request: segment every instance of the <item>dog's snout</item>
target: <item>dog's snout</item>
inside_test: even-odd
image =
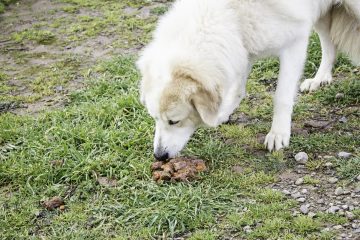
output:
[[[164,161],[168,159],[169,158],[169,154],[166,152],[161,152],[159,153],[154,153],[154,158],[155,156],[156,160],[160,161]]]

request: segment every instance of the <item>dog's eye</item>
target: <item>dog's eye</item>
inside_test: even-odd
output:
[[[170,125],[175,125],[181,121],[175,121],[169,120],[168,123]]]

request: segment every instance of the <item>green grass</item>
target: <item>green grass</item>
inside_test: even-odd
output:
[[[49,44],[53,43],[56,39],[54,34],[52,32],[45,30],[29,29],[27,29],[20,32],[13,34],[12,39],[17,42],[22,42],[26,40],[33,41],[34,41],[39,44]]]
[[[258,138],[266,134],[271,125],[272,109],[272,95],[280,65],[276,59],[267,59],[255,63],[247,88],[248,96],[241,104],[237,111],[246,114],[251,120],[245,124],[233,125],[223,125],[216,129],[199,129],[182,154],[197,156],[206,160],[209,170],[201,175],[199,180],[189,183],[173,183],[157,184],[151,180],[153,121],[139,101],[138,90],[139,74],[134,65],[136,54],[125,55],[105,61],[101,59],[94,65],[83,64],[84,60],[75,55],[53,55],[49,53],[32,53],[14,52],[16,64],[25,67],[15,76],[33,92],[30,96],[13,96],[8,94],[13,88],[6,84],[13,76],[14,69],[7,66],[0,74],[0,101],[35,102],[45,96],[54,96],[54,87],[61,85],[66,85],[76,78],[84,78],[85,88],[75,89],[67,96],[69,104],[62,109],[43,112],[36,116],[22,116],[6,113],[0,114],[0,226],[0,239],[155,239],[187,236],[191,239],[218,239],[227,236],[242,239],[332,239],[333,233],[321,233],[321,229],[330,224],[346,224],[346,218],[336,215],[320,214],[314,219],[304,216],[292,216],[293,209],[298,207],[298,203],[285,197],[281,192],[270,189],[268,185],[278,181],[278,174],[294,165],[293,154],[304,150],[311,156],[307,168],[321,172],[323,161],[316,156],[323,155],[335,155],[340,151],[353,152],[353,157],[345,161],[334,158],[333,162],[340,177],[351,182],[359,171],[360,120],[351,107],[359,104],[359,77],[345,57],[341,56],[335,68],[335,75],[341,75],[342,79],[314,93],[300,96],[294,112],[294,124],[304,129],[304,121],[314,118],[347,116],[347,123],[334,122],[331,129],[311,132],[307,135],[293,134],[290,148],[274,153],[267,153]],[[146,5],[151,5],[151,1],[125,1],[61,0],[65,5],[59,10],[71,16],[47,22],[39,22],[29,29],[17,32],[11,37],[19,43],[48,44],[55,47],[65,46],[70,42],[75,45],[94,39],[99,35],[114,34],[119,37],[110,47],[129,49],[149,42],[156,18],[166,11],[166,7],[153,8],[150,19],[142,19],[133,14],[127,15],[123,13],[125,7],[137,8]],[[313,77],[320,60],[319,43],[317,37],[313,36],[310,42],[309,55],[305,73],[306,77]],[[65,210],[47,211],[39,203],[54,196],[62,196],[65,200]],[[31,65],[32,58],[58,58],[55,62],[42,66]],[[118,182],[115,187],[102,186],[96,180],[100,177],[114,178]],[[305,175],[304,184],[319,184],[319,179]],[[240,166],[245,170],[241,173],[233,173],[232,166]],[[79,10],[85,10],[95,14],[78,15]],[[347,97],[340,99],[334,98],[338,91]],[[246,234],[243,229],[248,225],[252,230]],[[358,218],[360,213],[355,209],[354,213]],[[47,28],[57,30],[49,33]]]

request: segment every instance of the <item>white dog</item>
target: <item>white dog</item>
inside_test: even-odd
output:
[[[245,88],[248,74],[255,59],[272,55],[280,58],[281,67],[274,102],[274,113],[272,127],[265,140],[265,144],[270,151],[274,149],[278,150],[289,145],[292,111],[299,80],[302,76],[309,36],[314,25],[320,36],[323,50],[323,58],[318,72],[315,78],[306,80],[301,86],[302,91],[315,90],[323,83],[329,83],[331,79],[331,70],[335,60],[336,48],[349,54],[354,61],[360,62],[360,0],[178,0],[164,17],[160,21],[154,34],[153,40],[144,50],[137,64],[142,74],[141,89],[141,100],[157,123],[154,141],[154,152],[157,159],[164,160],[177,154],[185,145],[195,130],[202,125],[215,127],[226,121],[245,95]]]

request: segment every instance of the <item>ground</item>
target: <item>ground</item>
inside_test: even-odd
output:
[[[360,235],[360,122],[359,118],[360,84],[360,69],[351,65],[345,56],[339,56],[334,72],[335,82],[313,93],[298,95],[293,120],[291,146],[283,151],[268,154],[262,143],[271,123],[272,107],[272,95],[275,88],[279,65],[277,59],[267,59],[256,63],[250,76],[248,87],[248,95],[232,117],[232,121],[215,129],[199,129],[182,154],[205,159],[209,170],[193,183],[155,183],[151,178],[153,122],[139,102],[138,89],[139,74],[134,65],[139,50],[149,41],[157,19],[168,9],[170,1],[130,0],[117,1],[75,0],[23,0],[1,8],[0,25],[0,177],[0,239],[246,239],[358,239]],[[304,78],[315,74],[321,56],[318,38],[314,35],[310,41],[309,54]],[[56,196],[64,199],[64,206],[51,210],[44,207],[44,202]],[[309,159],[302,163],[295,161],[295,154],[306,151]],[[339,152],[348,152],[350,156],[339,156]]]

